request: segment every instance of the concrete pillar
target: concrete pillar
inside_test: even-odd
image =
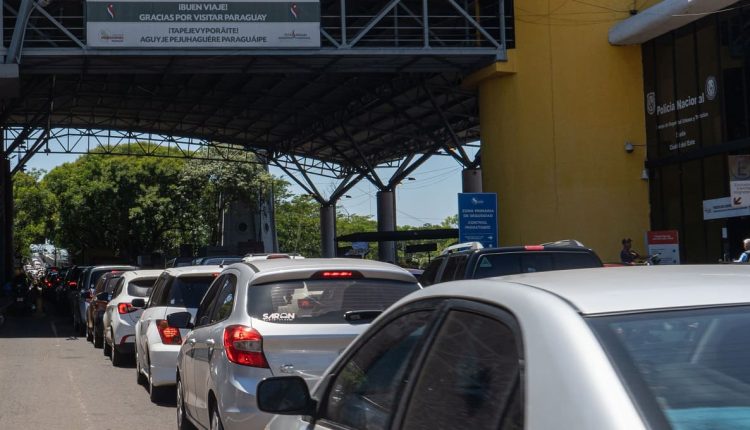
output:
[[[387,232],[396,230],[396,214],[395,191],[381,191],[377,193],[377,216],[378,232]],[[379,242],[378,260],[382,261],[396,263],[396,251],[395,242],[391,241]]]
[[[0,276],[1,286],[11,279],[13,275],[13,243],[12,239],[13,229],[13,205],[12,182],[10,161],[6,159],[0,159]]]
[[[467,193],[474,193],[483,192],[482,185],[482,170],[479,168],[475,168],[471,169],[464,169],[462,172],[462,192]]]
[[[329,258],[336,257],[336,204],[329,204],[327,205],[321,205],[320,210],[321,251],[322,257]]]

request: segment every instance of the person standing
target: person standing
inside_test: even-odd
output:
[[[743,252],[735,262],[740,263],[746,263],[750,262],[750,238],[747,238],[743,240],[743,246],[744,250]]]
[[[620,259],[622,264],[629,265],[633,265],[636,259],[642,258],[636,251],[631,249],[632,244],[632,240],[629,238],[623,238],[621,242],[622,244],[622,249],[620,255]]]

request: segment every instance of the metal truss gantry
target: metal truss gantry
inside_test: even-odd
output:
[[[479,140],[478,102],[475,92],[460,88],[463,77],[484,66],[506,59],[506,51],[514,46],[512,0],[321,0],[321,47],[317,49],[96,49],[86,45],[85,0],[4,0],[0,76],[0,125],[4,130],[4,169],[0,178],[0,202],[10,202],[10,169],[17,171],[37,152],[69,152],[97,150],[120,143],[148,142],[173,148],[175,156],[219,156],[222,148],[243,147],[267,163],[278,165],[320,202],[323,208],[329,207],[359,180],[369,180],[383,193],[392,193],[397,183],[437,151],[451,156],[467,168],[477,167],[480,158],[469,158],[463,146]],[[336,178],[341,184],[332,194],[324,197],[308,178],[313,173]],[[8,267],[10,229],[0,236],[5,274]],[[380,178],[377,168],[392,166],[395,173],[388,179]],[[0,218],[8,227],[9,204],[0,204]]]

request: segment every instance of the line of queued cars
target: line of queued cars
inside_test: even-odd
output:
[[[750,428],[750,266],[670,266],[605,268],[594,252],[553,244],[481,250],[470,245],[450,248],[426,271],[425,290],[408,271],[389,264],[364,260],[264,258],[223,266],[190,266],[157,271],[126,271],[109,277],[115,289],[104,316],[104,340],[116,365],[124,354],[135,353],[138,381],[149,386],[153,401],[176,395],[178,429],[414,429],[418,428],[581,429],[663,429],[686,430]]]
[[[255,388],[262,379],[283,374],[301,375],[312,385],[330,364],[373,319],[398,300],[420,289],[417,279],[406,270],[394,265],[366,260],[340,259],[305,259],[287,255],[252,255],[235,264],[194,265],[155,270],[144,270],[131,266],[98,266],[72,269],[71,276],[77,271],[76,285],[84,287],[71,293],[71,309],[77,320],[77,329],[118,366],[134,359],[138,383],[145,385],[154,403],[177,400],[178,428],[262,428],[273,416],[257,410]],[[223,258],[201,261],[207,263],[227,263]]]

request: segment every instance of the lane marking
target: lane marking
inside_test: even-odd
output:
[[[82,415],[86,424],[86,429],[93,430],[93,428],[90,417],[84,402],[81,391],[73,376],[72,370],[68,369],[68,376],[74,391],[75,397],[78,401],[78,403],[82,413]]]

